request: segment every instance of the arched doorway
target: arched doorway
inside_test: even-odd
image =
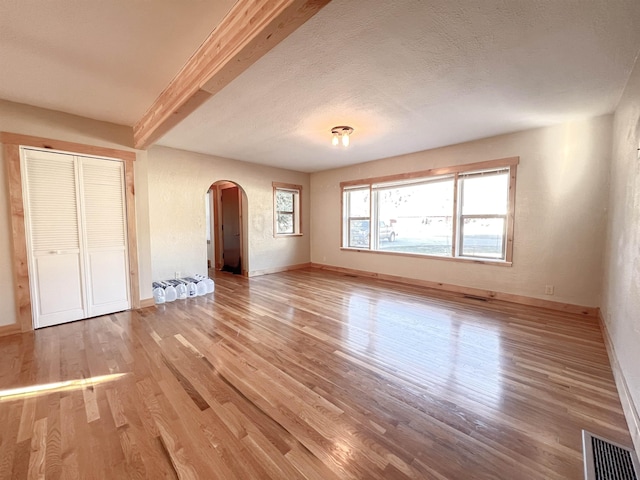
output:
[[[247,238],[247,199],[246,194],[240,185],[231,181],[221,180],[213,183],[207,193],[207,255],[209,267],[221,271],[225,271],[246,276],[248,271]]]

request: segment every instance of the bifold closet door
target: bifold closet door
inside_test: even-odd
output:
[[[123,310],[130,308],[128,252],[126,233],[126,212],[123,163],[119,161],[28,149],[23,149],[23,193],[25,201],[25,222],[29,255],[29,271],[34,327],[39,328]]]
[[[35,150],[24,150],[24,181],[25,210],[28,246],[30,251],[29,266],[34,327],[38,328],[85,318],[84,268],[81,250],[80,227],[80,206],[78,200],[78,192],[76,164],[74,156]]]
[[[87,317],[129,309],[128,268],[128,257],[126,231],[126,213],[123,163],[119,161],[79,157],[81,176],[81,194],[83,211],[84,243],[84,254],[86,269],[87,297]]]

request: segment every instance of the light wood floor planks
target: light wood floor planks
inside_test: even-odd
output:
[[[49,328],[0,340],[0,479],[297,479],[535,479],[582,479],[581,428],[626,444],[630,442],[597,320],[525,307],[456,298],[418,288],[310,269],[249,279],[218,273],[215,292],[204,297]],[[6,390],[45,385],[41,391],[9,397]]]

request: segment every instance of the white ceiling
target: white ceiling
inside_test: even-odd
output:
[[[614,111],[640,47],[640,1],[634,0],[335,0],[159,141],[161,145],[304,171],[316,171]],[[132,126],[233,4],[234,0],[0,0],[0,98]],[[330,127],[345,124],[355,127],[351,147],[345,150],[330,147]]]
[[[498,134],[613,112],[640,48],[640,1],[636,0],[333,0],[329,5],[158,142],[169,146],[304,171],[314,171],[447,145]],[[350,148],[344,150],[330,146],[330,128],[339,124],[355,127]]]
[[[234,4],[236,0],[0,0],[0,98],[125,125],[132,125],[137,122],[182,66]]]

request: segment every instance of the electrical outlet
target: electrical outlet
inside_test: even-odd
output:
[[[174,278],[177,279],[181,278],[181,274],[178,270],[177,272],[176,270]]]
[[[553,295],[554,293],[554,286],[552,285],[546,285],[545,288],[545,294],[548,295]]]

